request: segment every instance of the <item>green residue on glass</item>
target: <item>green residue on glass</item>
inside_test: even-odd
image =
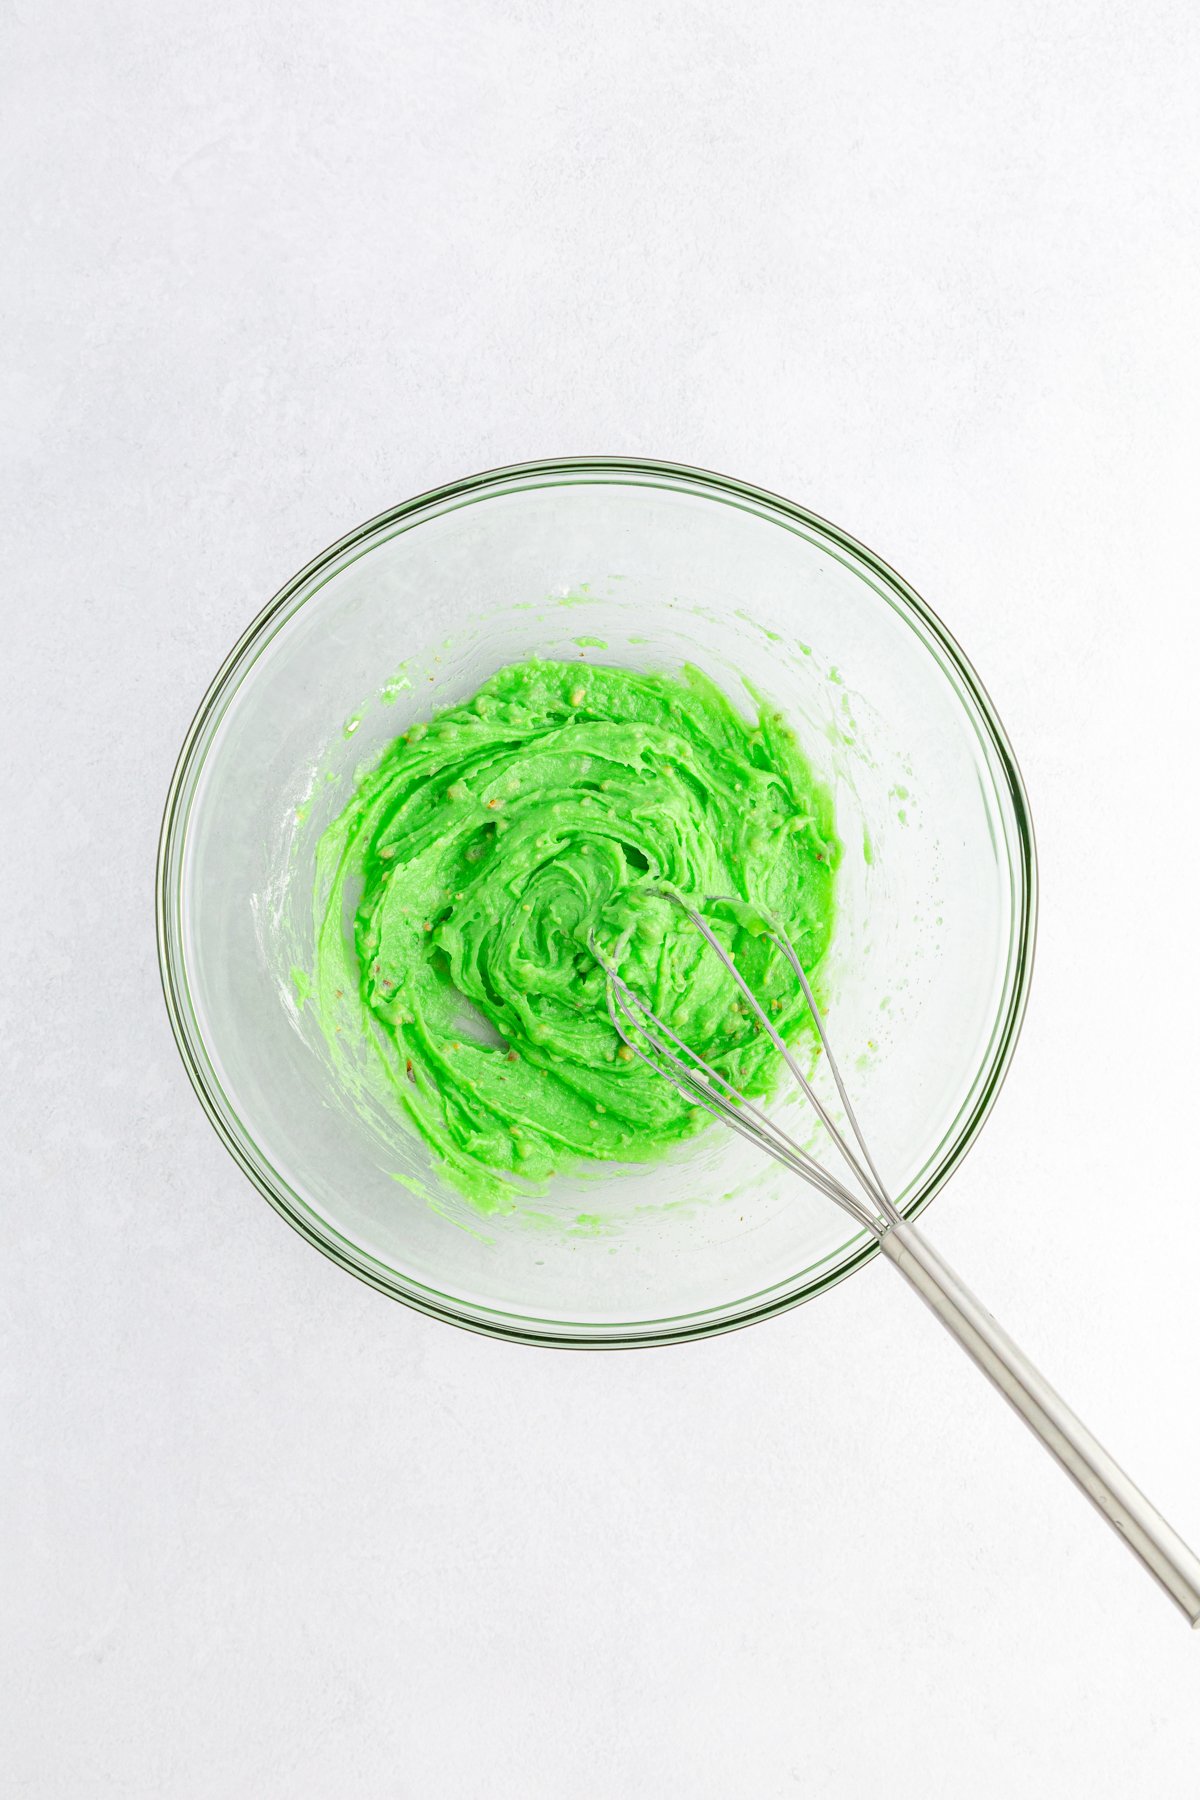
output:
[[[735,616],[757,629],[768,642],[783,642],[781,634],[767,627],[743,610],[735,609]]]
[[[844,679],[836,666],[830,666],[827,673],[829,681],[834,684],[840,686],[844,685]]]
[[[303,1006],[311,996],[313,991],[312,979],[304,969],[297,965],[293,965],[290,970],[290,976],[299,1005]]]
[[[869,866],[873,865],[874,859],[873,843],[868,829],[864,824],[863,831],[863,860]]]
[[[298,823],[302,825],[307,822],[311,808],[311,802],[305,802],[295,808],[295,816]]]
[[[583,635],[573,639],[575,646],[583,648],[594,648],[603,650],[608,648],[607,641],[595,636]]]
[[[542,1189],[554,1173],[581,1163],[651,1162],[709,1122],[622,1044],[609,1018],[605,975],[590,946],[616,961],[633,991],[743,1092],[762,1097],[775,1087],[780,1060],[717,960],[662,886],[700,905],[788,1043],[812,1029],[795,977],[754,920],[778,919],[809,971],[817,970],[832,933],[838,847],[831,805],[781,715],[764,704],[751,725],[700,670],[669,676],[536,659],[499,670],[472,699],[415,724],[384,751],[318,844],[315,898],[317,1015],[334,1059],[352,1086],[368,1051],[397,1111],[432,1149],[446,1179],[481,1212],[509,1212]],[[706,904],[710,895],[732,896],[740,905]]]
[[[382,704],[389,705],[394,703],[400,692],[413,686],[409,676],[407,663],[402,663],[395,672],[385,683],[380,691],[379,698]]]
[[[343,727],[343,737],[348,740],[352,737],[359,728],[362,722],[362,713],[354,713],[347,719]]]
[[[803,655],[808,656],[812,655],[812,646],[798,641],[798,647]]]
[[[461,1209],[456,1209],[449,1205],[425,1183],[405,1172],[389,1171],[389,1178],[423,1201],[446,1222],[486,1245],[491,1245],[496,1241],[479,1228],[478,1223],[463,1216]]]

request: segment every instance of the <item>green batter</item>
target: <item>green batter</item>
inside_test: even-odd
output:
[[[773,1086],[780,1060],[725,971],[677,906],[654,891],[666,885],[698,906],[707,895],[734,896],[781,922],[809,972],[819,963],[831,936],[837,851],[830,805],[780,714],[762,705],[755,725],[745,721],[715,684],[694,667],[677,677],[533,660],[499,670],[471,700],[412,727],[386,750],[319,844],[313,1005],[339,1059],[369,1041],[378,1051],[395,1103],[429,1145],[455,1187],[482,1212],[508,1211],[577,1159],[649,1161],[709,1121],[623,1046],[608,1016],[604,975],[589,947],[589,933],[661,1019],[745,1091],[761,1095]],[[709,908],[715,930],[788,1041],[804,1028],[805,1007],[795,980],[744,909]]]

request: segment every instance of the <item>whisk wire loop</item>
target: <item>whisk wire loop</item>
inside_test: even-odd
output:
[[[680,1092],[813,1185],[868,1229],[874,1229],[875,1219],[851,1191],[847,1189],[724,1076],[666,1026],[613,969],[608,969],[608,1009],[615,1031],[635,1056],[672,1083]],[[648,1055],[642,1044],[649,1044],[655,1055]],[[683,1054],[692,1059],[691,1066],[683,1060]]]
[[[839,1179],[665,1023],[621,976],[617,964],[601,954],[593,937],[590,948],[606,973],[608,1009],[616,1032],[639,1059],[673,1084],[684,1097],[706,1109],[778,1162],[803,1178],[879,1239],[902,1217],[880,1179],[855,1115],[810,984],[792,945],[782,931],[772,928],[765,934],[796,975],[852,1134],[848,1139],[804,1072],[773,1020],[702,913],[670,889],[659,889],[658,894],[680,908],[732,978],[760,1028],[765,1031],[826,1133],[865,1195],[865,1199]]]

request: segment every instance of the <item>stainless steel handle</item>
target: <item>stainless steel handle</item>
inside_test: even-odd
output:
[[[1138,1489],[992,1317],[912,1225],[899,1223],[884,1232],[881,1249],[1045,1445],[1193,1624],[1200,1627],[1200,1561]]]

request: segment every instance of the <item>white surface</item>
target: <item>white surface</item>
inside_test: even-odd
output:
[[[793,495],[878,548],[941,610],[988,682],[1024,763],[1039,828],[1044,886],[1040,962],[1023,1046],[989,1130],[927,1222],[932,1236],[1186,1535],[1200,1539],[1194,1141],[1200,953],[1195,925],[1198,401],[1197,28],[1190,4],[635,5],[38,5],[16,0],[0,44],[6,371],[3,774],[6,1034],[0,1767],[14,1795],[765,1800],[765,1796],[1192,1800],[1200,1783],[1200,1643],[884,1266],[758,1331],[672,1351],[588,1358],[501,1347],[405,1313],[320,1259],[251,1192],[203,1120],[173,1048],[157,987],[150,902],[158,813],[178,743],[211,672],[251,614],[308,555],[358,520],[438,480],[529,455],[603,448],[708,464]]]

